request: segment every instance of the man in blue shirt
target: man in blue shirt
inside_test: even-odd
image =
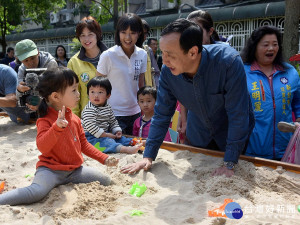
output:
[[[20,118],[23,122],[28,123],[30,118],[30,114],[26,113],[25,112],[25,108],[23,107],[18,107],[17,104],[16,92],[17,84],[17,73],[10,67],[3,64],[0,64],[0,108],[6,112],[7,112],[13,122],[18,122],[18,118]]]
[[[0,61],[0,65],[1,64],[9,65],[9,63],[15,60],[14,55],[14,49],[12,47],[8,47],[7,49],[7,53],[5,57],[6,58],[4,58]]]
[[[218,149],[225,152],[224,159],[224,164],[213,172],[213,175],[221,175],[232,176],[234,173],[234,168],[254,126],[254,118],[249,95],[247,89],[246,77],[243,64],[238,52],[231,47],[226,45],[210,45],[202,46],[202,30],[198,25],[185,19],[178,19],[167,26],[161,33],[160,43],[164,65],[161,73],[157,99],[155,107],[155,113],[151,125],[149,135],[147,141],[143,160],[139,162],[129,165],[120,170],[125,173],[134,173],[142,168],[146,170],[150,168],[157,155],[159,148],[168,129],[170,120],[174,113],[177,100],[181,103],[188,109],[186,134],[189,145],[203,148]]]

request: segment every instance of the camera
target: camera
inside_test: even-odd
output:
[[[36,89],[38,85],[39,81],[39,77],[43,72],[47,70],[47,68],[36,68],[32,69],[26,69],[25,73],[24,78],[25,85],[29,87],[31,89],[25,92],[21,92],[17,91],[18,105],[18,106],[23,107],[25,107],[25,111],[28,113],[34,112],[26,106],[26,103],[35,106],[39,105],[40,101],[39,93]]]

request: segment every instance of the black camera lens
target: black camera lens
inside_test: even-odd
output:
[[[27,103],[31,105],[35,106],[39,105],[40,101],[40,100],[39,96],[37,96],[29,95],[26,99],[26,103]]]

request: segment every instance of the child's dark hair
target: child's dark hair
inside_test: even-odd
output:
[[[139,100],[139,95],[145,95],[147,94],[152,95],[156,102],[157,94],[157,93],[156,89],[150,86],[145,86],[141,88],[140,88],[137,93],[137,100]]]
[[[142,48],[143,43],[144,41],[144,37],[143,24],[141,18],[137,15],[133,13],[127,13],[125,14],[119,18],[116,29],[115,36],[115,44],[119,46],[121,46],[120,35],[119,33],[128,29],[129,27],[131,31],[139,33],[139,36],[137,41],[135,45],[141,48]]]
[[[40,104],[38,110],[39,117],[43,117],[47,115],[48,107],[47,102],[49,101],[48,97],[54,92],[59,92],[63,94],[65,93],[66,88],[73,85],[75,79],[75,83],[79,82],[78,76],[73,71],[68,68],[64,67],[56,67],[58,68],[49,69],[44,72],[39,78],[39,83],[37,87],[39,94],[43,99]]]
[[[92,85],[94,87],[99,86],[106,89],[107,95],[110,95],[112,90],[112,86],[108,78],[106,77],[100,76],[98,76],[93,78],[88,82],[87,87],[87,93],[89,96],[89,90]]]

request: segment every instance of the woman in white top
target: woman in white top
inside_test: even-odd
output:
[[[140,109],[137,103],[137,92],[140,87],[144,86],[144,74],[147,68],[147,55],[146,51],[142,49],[143,39],[144,41],[143,25],[140,17],[132,13],[122,15],[118,22],[115,35],[115,44],[117,44],[101,54],[97,69],[97,76],[107,76],[112,85],[112,91],[111,96],[108,102],[111,106],[118,122],[123,131],[123,133],[131,135],[134,121],[140,116]]]

